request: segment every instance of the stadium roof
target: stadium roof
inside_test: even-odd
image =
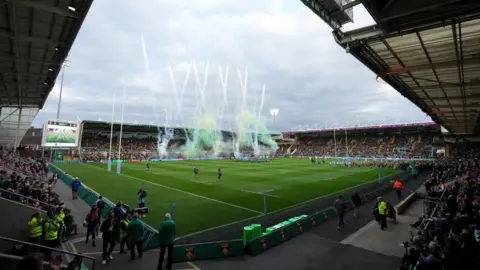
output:
[[[433,122],[425,122],[423,123],[402,124],[382,125],[371,125],[361,126],[357,125],[352,127],[338,127],[319,129],[298,129],[286,132],[283,132],[283,134],[297,134],[330,133],[336,131],[357,131],[380,130],[389,130],[393,129],[397,130],[400,129],[404,130],[411,129],[418,129],[429,128],[433,129],[435,128],[439,128],[439,125]]]
[[[480,6],[478,2],[470,1],[470,10],[462,9],[456,11],[470,12],[470,15],[451,17],[445,17],[441,20],[434,16],[426,23],[422,25],[412,25],[399,14],[396,18],[395,24],[388,25],[387,18],[375,18],[379,24],[347,32],[335,30],[334,37],[338,43],[361,62],[378,75],[377,79],[381,78],[404,96],[413,102],[435,121],[454,134],[471,134],[480,132],[479,118],[480,106],[480,12],[476,12]],[[423,17],[418,17],[409,21],[418,21]],[[388,2],[398,2],[407,3],[401,1],[384,1]]]
[[[20,117],[20,141],[37,113],[43,106],[56,81],[61,66],[68,54],[91,5],[93,0],[41,0],[36,1],[24,0],[9,0],[0,3],[0,34],[2,38],[0,42],[0,130],[0,145],[5,144],[12,141],[12,136],[16,136],[19,111],[18,108],[22,108],[22,113],[25,117]]]

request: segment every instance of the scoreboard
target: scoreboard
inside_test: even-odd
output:
[[[79,123],[75,122],[55,120],[49,120],[44,123],[43,130],[42,146],[47,147],[77,147],[79,138]]]

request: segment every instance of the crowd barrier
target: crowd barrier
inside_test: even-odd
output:
[[[142,240],[144,250],[154,249],[159,247],[159,236],[157,231],[147,224],[143,223],[146,230],[145,234]],[[78,191],[78,196],[91,206],[98,200],[99,194],[82,183],[81,187]],[[59,179],[63,181],[67,186],[71,186],[72,181],[74,180],[72,176],[69,175],[54,165],[49,163],[50,170],[54,173],[58,173]],[[102,218],[106,217],[109,211],[111,211],[115,205],[112,201],[108,200],[108,198],[103,197],[104,203],[105,201],[105,206],[102,210],[101,214]]]

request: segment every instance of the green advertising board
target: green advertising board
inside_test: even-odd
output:
[[[240,240],[223,241],[204,243],[185,245],[174,246],[173,259],[174,263],[190,261],[199,260],[219,259],[220,258],[239,256],[243,256],[244,250],[243,240],[239,239]]]

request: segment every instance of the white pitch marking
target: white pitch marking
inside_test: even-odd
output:
[[[215,199],[197,194],[189,192],[179,189],[153,182],[149,181],[139,178],[124,174],[121,175],[124,176],[128,178],[146,183],[157,186],[176,191],[182,193],[190,195],[196,197],[211,201],[221,204],[227,205],[232,207],[240,209],[259,214],[262,214],[262,212],[241,206],[229,203]],[[104,169],[99,168],[95,166],[88,164],[84,164],[93,168],[104,171]]]
[[[306,203],[316,200],[342,193],[356,188],[376,182],[378,182],[378,179],[376,179],[371,181],[357,185],[338,191],[328,194],[324,195],[299,203],[290,206],[277,210],[271,212],[266,215],[271,215],[277,213],[290,209],[294,208]],[[258,218],[259,218],[265,215],[264,214],[260,214],[260,215],[248,218],[233,222],[217,226],[200,231],[176,238],[175,240],[179,240],[210,231],[222,228],[241,223]],[[391,175],[387,175],[383,177],[387,177]]]
[[[204,181],[192,180],[188,180],[192,182],[208,185],[212,185],[211,184],[210,182],[212,181]]]
[[[252,191],[241,189],[240,191],[248,193],[250,193],[263,196],[263,192],[258,192]],[[280,198],[280,196],[273,195],[267,194],[265,194],[266,196],[271,197]],[[267,191],[264,192],[267,193]]]

